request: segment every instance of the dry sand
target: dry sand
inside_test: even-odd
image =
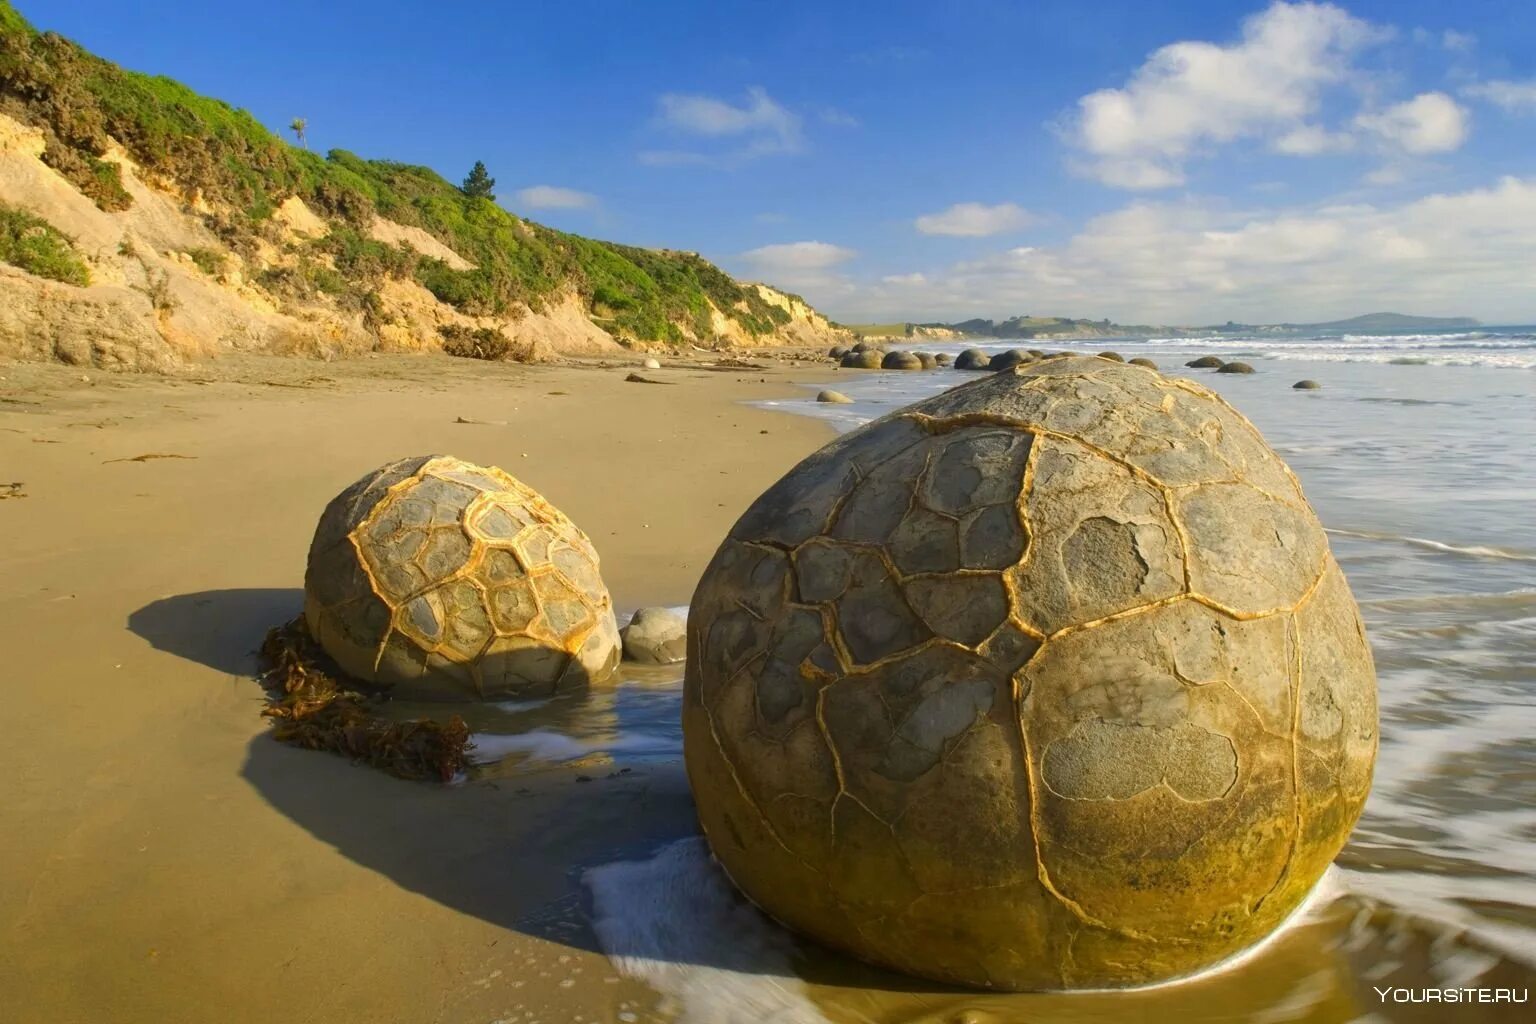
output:
[[[250,655],[266,629],[299,609],[305,553],[318,513],[336,492],[376,464],[407,454],[443,452],[503,467],[542,491],[595,539],[617,607],[686,603],[698,574],[735,517],[764,487],[829,435],[825,425],[746,407],[743,400],[785,396],[795,374],[824,380],[826,370],[646,371],[672,386],[625,383],[628,369],[540,368],[407,356],[328,364],[267,358],[210,364],[195,371],[204,380],[121,376],[28,365],[0,365],[0,485],[19,481],[23,497],[0,500],[0,649],[6,651],[0,755],[0,1019],[20,1021],[487,1021],[532,1010],[542,1021],[611,1020],[625,1000],[654,1001],[575,940],[547,941],[550,902],[578,892],[572,870],[640,837],[685,833],[691,811],[680,773],[635,773],[621,785],[575,786],[569,772],[544,773],[526,787],[486,782],[451,788],[400,782],[331,756],[289,749],[267,739]]]

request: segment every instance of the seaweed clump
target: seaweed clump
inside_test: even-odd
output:
[[[303,616],[269,630],[260,651],[264,669],[262,680],[269,700],[262,714],[273,720],[275,739],[308,749],[333,751],[405,779],[448,781],[466,768],[468,750],[473,746],[467,724],[455,713],[445,723],[427,719],[394,721],[377,714],[377,709],[389,699],[384,691],[353,679],[342,673],[311,634]]]

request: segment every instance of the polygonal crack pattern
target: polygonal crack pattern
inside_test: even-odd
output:
[[[534,491],[501,470],[474,466],[449,457],[425,457],[394,464],[351,487],[328,506],[314,540],[306,580],[306,616],[321,641],[348,673],[394,687],[398,694],[426,699],[463,699],[546,694],[563,684],[606,676],[618,659],[618,638],[610,598],[599,576],[597,555],[585,535]]]
[[[1216,961],[1261,938],[1298,903],[1346,838],[1366,793],[1376,744],[1374,678],[1357,610],[1294,478],[1243,417],[1199,385],[1099,359],[1053,359],[964,385],[836,440],[777,483],[742,518],[705,573],[692,604],[684,715],[687,758],[704,828],[732,877],[775,917],[823,941],[904,971],[964,984],[1025,988],[1119,985],[1166,979]]]

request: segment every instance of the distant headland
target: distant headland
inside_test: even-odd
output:
[[[1482,324],[1472,317],[1429,317],[1379,311],[1341,320],[1323,322],[1252,324],[1229,321],[1219,325],[1194,326],[1121,324],[1106,320],[1043,316],[1017,316],[1001,321],[977,318],[951,323],[914,323],[850,324],[845,326],[862,337],[870,339],[904,338],[938,340],[982,337],[1052,340],[1107,337],[1198,336],[1232,333],[1296,334],[1307,333],[1392,333],[1475,329]]]

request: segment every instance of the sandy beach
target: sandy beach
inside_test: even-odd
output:
[[[632,773],[619,785],[573,786],[574,769],[545,772],[523,786],[487,782],[452,788],[404,783],[327,755],[288,749],[267,738],[252,653],[267,628],[297,613],[308,538],[326,501],[363,472],[395,456],[440,451],[503,467],[542,491],[594,538],[617,608],[686,603],[698,573],[735,516],[764,487],[830,434],[823,424],[749,408],[741,402],[787,394],[811,369],[644,371],[668,386],[624,382],[628,369],[526,367],[432,358],[382,358],[330,364],[267,358],[199,365],[184,378],[108,375],[54,366],[7,365],[0,374],[0,482],[23,484],[0,508],[9,543],[0,582],[7,732],[0,901],[0,1018],[19,1021],[476,1021],[531,1010],[545,1020],[611,1020],[620,1003],[654,1001],[593,953],[546,938],[522,917],[578,892],[572,870],[637,837],[636,816],[663,835],[686,830],[691,812],[680,772]]]

